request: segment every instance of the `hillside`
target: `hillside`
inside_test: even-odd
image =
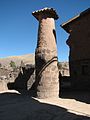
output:
[[[14,61],[16,66],[20,66],[21,64],[21,62],[22,60],[25,65],[28,64],[33,64],[34,66],[35,62],[35,55],[33,54],[25,54],[27,55],[16,56],[12,56],[4,58],[0,58],[0,63],[2,67],[3,68],[7,68],[5,69],[11,70],[10,63],[12,61]],[[64,76],[69,76],[69,64],[66,60],[66,63],[65,61],[63,62],[58,62],[58,66],[60,71],[63,77]]]
[[[9,68],[11,60],[12,61],[14,61],[17,67],[18,66],[21,64],[21,60],[22,61],[26,64],[35,64],[35,61],[34,54],[25,54],[27,55],[16,56],[12,56],[4,58],[0,58],[0,64],[3,66],[5,66],[5,68]]]

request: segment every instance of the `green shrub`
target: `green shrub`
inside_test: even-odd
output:
[[[14,61],[11,61],[10,63],[10,67],[14,68],[12,69],[15,70],[16,69],[16,65]]]

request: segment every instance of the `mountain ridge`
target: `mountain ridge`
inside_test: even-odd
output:
[[[26,54],[24,55],[15,56],[11,56],[4,58],[0,58],[0,63],[2,66],[9,67],[10,62],[13,61],[14,61],[17,66],[19,66],[21,63],[22,60],[24,63],[25,64],[35,64],[35,55],[33,54]]]

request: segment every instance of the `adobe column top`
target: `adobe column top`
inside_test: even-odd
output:
[[[47,18],[45,17],[54,18],[56,20],[59,18],[57,14],[55,9],[51,8],[45,8],[32,12],[32,15],[38,20],[40,20],[42,18]]]

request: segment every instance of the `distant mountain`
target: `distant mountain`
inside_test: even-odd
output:
[[[3,68],[4,65],[6,69],[7,68],[10,66],[10,62],[13,61],[15,62],[16,66],[19,66],[21,63],[22,60],[24,63],[25,64],[35,64],[35,55],[33,54],[25,54],[27,55],[16,56],[12,56],[4,58],[0,58],[0,64],[1,64]]]

